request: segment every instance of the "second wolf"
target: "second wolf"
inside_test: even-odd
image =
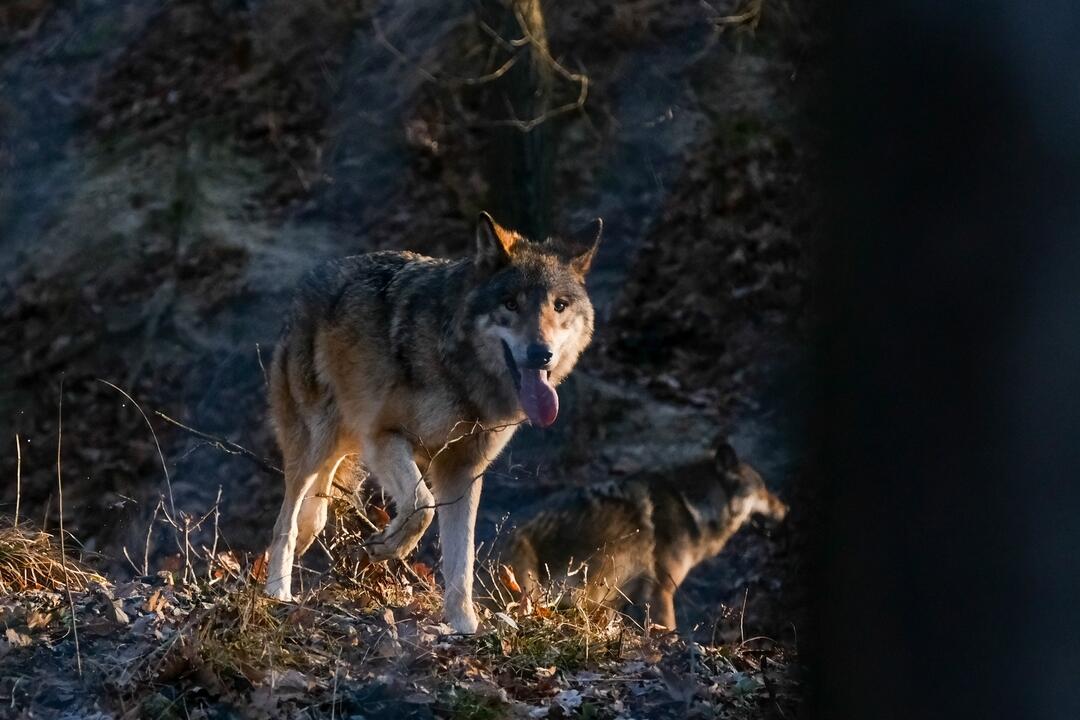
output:
[[[324,526],[334,474],[344,455],[356,454],[396,504],[396,517],[367,547],[373,559],[402,558],[414,548],[438,509],[447,619],[458,633],[476,632],[477,618],[472,603],[474,528],[482,474],[525,419],[538,426],[551,425],[559,411],[556,387],[570,372],[592,336],[594,312],[584,286],[599,240],[599,228],[589,246],[579,247],[556,239],[536,243],[498,225],[484,213],[479,220],[474,256],[459,261],[441,260],[406,252],[378,252],[327,263],[312,274],[301,289],[275,354],[270,374],[271,410],[277,439],[284,457],[286,494],[274,528],[267,571],[266,593],[280,599],[290,600],[292,560],[307,549]]]
[[[760,475],[750,465],[738,461],[732,448],[724,442],[715,453],[715,463],[702,463],[674,480],[663,476],[588,486],[557,495],[510,535],[504,555],[528,596],[536,598],[545,582],[554,581],[590,605],[617,610],[629,605],[633,615],[641,619],[647,605],[653,621],[675,630],[674,593],[694,566],[720,552],[731,536],[756,513],[778,523],[785,517],[788,507],[767,489]]]

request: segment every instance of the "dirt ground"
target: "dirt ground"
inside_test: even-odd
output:
[[[597,338],[561,394],[564,412],[552,431],[523,431],[487,475],[479,533],[487,544],[528,505],[565,486],[653,471],[677,474],[727,436],[793,507],[786,527],[772,538],[746,530],[690,576],[678,599],[683,638],[641,639],[537,682],[537,662],[527,683],[493,705],[469,681],[500,687],[501,659],[416,687],[386,680],[389,667],[409,678],[439,672],[479,652],[469,641],[442,641],[413,597],[376,603],[328,594],[318,612],[339,603],[325,646],[313,652],[303,619],[258,604],[225,606],[247,593],[252,559],[263,549],[282,495],[275,472],[168,422],[156,412],[278,462],[265,416],[265,365],[295,280],[321,258],[390,247],[450,256],[468,251],[474,218],[492,191],[483,160],[492,148],[479,97],[442,79],[482,75],[490,43],[467,2],[398,5],[320,0],[117,2],[20,0],[0,10],[0,424],[10,448],[0,458],[0,514],[21,516],[52,532],[58,524],[57,444],[60,437],[65,526],[78,553],[115,585],[79,593],[76,615],[107,616],[118,601],[130,622],[106,624],[80,648],[87,660],[129,647],[132,669],[171,639],[226,631],[237,616],[267,628],[304,658],[260,669],[198,664],[148,676],[151,694],[107,685],[112,666],[102,662],[69,688],[83,716],[243,716],[365,714],[383,702],[396,715],[497,717],[506,712],[614,716],[798,714],[801,545],[813,516],[812,493],[800,485],[801,346],[810,317],[809,256],[815,237],[815,194],[807,182],[816,140],[800,109],[815,86],[819,33],[812,13],[799,2],[544,3],[552,57],[590,78],[584,106],[555,119],[555,227],[572,228],[599,214],[607,235],[590,287],[598,309]],[[47,669],[70,679],[74,652],[64,626],[64,596],[41,590],[5,606],[8,647],[0,651],[0,699],[25,716],[62,716],[68,701],[32,687]],[[174,534],[155,509],[164,495],[193,522],[215,507],[217,542],[243,570],[224,572],[212,589],[179,578]],[[331,648],[353,661],[355,709],[325,699],[342,688],[316,676],[310,656]],[[406,618],[417,650],[366,665],[381,636]],[[594,687],[605,677],[637,677],[649,691],[574,697],[582,673]],[[399,578],[381,580],[419,596],[429,585]],[[416,561],[436,566],[437,542],[429,537]],[[194,545],[211,545],[211,523],[203,523]],[[365,629],[351,636],[341,618],[356,616]],[[32,627],[27,614],[41,609],[53,619]],[[324,579],[336,560],[312,559]],[[155,592],[167,599],[168,611],[146,603]],[[515,643],[546,635],[517,628]],[[258,704],[268,688],[292,688]],[[759,18],[729,18],[758,6]],[[400,701],[427,692],[433,702]],[[678,678],[697,678],[690,693]]]

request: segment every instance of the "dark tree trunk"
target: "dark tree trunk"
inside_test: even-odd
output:
[[[513,41],[528,36],[533,41],[515,50],[523,55],[509,71],[490,86],[485,103],[485,120],[493,122],[488,131],[485,173],[490,188],[487,206],[498,221],[535,238],[546,237],[550,232],[553,210],[552,194],[554,160],[556,152],[556,132],[552,122],[546,121],[535,124],[529,122],[542,116],[552,107],[553,71],[546,59],[547,39],[544,18],[540,0],[511,0],[505,3],[497,0],[485,0],[480,6],[480,16],[506,40]],[[501,47],[495,55],[494,68],[510,57],[510,51]]]

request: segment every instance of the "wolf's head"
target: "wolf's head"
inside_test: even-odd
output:
[[[468,309],[475,349],[481,362],[517,396],[521,408],[533,425],[547,427],[553,423],[558,413],[559,402],[555,386],[567,376],[592,337],[594,310],[585,289],[585,279],[597,249],[602,225],[599,221],[588,245],[582,247],[557,238],[535,243],[498,224],[486,213],[482,213],[478,222],[474,262],[477,287],[471,294]]]
[[[779,524],[786,516],[788,508],[778,497],[768,490],[760,474],[749,464],[739,461],[733,448],[725,442],[721,442],[716,451],[715,460],[721,486],[727,497],[728,507],[732,517],[741,517],[749,519],[752,515],[761,515],[771,524]]]

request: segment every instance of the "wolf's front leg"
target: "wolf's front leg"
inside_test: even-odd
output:
[[[439,531],[442,550],[442,572],[445,584],[444,601],[447,620],[457,633],[475,634],[478,624],[478,619],[473,605],[472,596],[474,569],[474,533],[478,504],[482,487],[482,476],[460,471],[451,476],[439,478],[439,483],[434,487],[438,504]]]
[[[392,497],[396,506],[396,515],[389,525],[380,532],[368,539],[367,551],[372,560],[376,561],[394,558],[403,559],[415,548],[434,516],[434,500],[413,460],[412,446],[406,438],[394,433],[387,433],[368,440],[366,444],[368,454],[366,458],[376,480]]]

